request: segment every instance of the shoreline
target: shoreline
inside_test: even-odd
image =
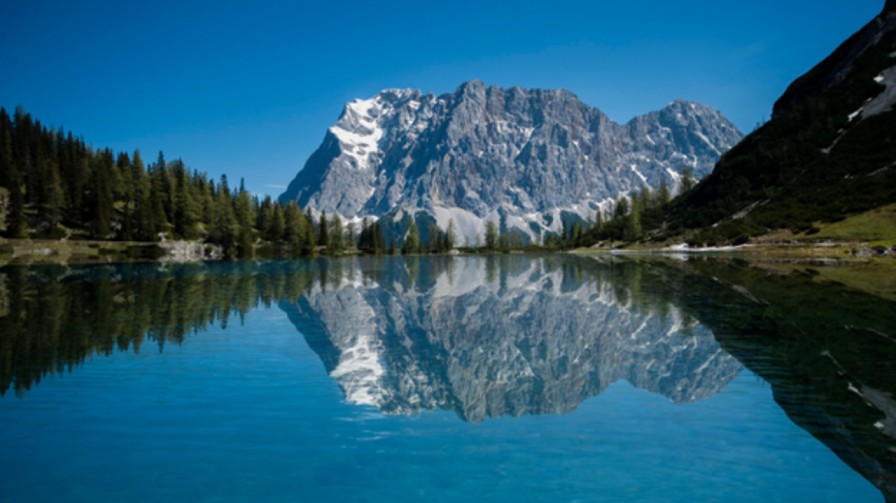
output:
[[[0,239],[0,266],[11,264],[79,264],[147,262],[170,263],[232,260],[224,257],[220,247],[206,243],[190,241],[162,241],[158,242],[79,240],[27,239]],[[456,250],[441,255],[462,255],[550,253],[568,253],[580,255],[624,255],[719,256],[737,258],[770,259],[839,263],[859,263],[874,259],[891,260],[896,264],[896,247],[875,246],[863,241],[837,241],[805,242],[804,241],[752,243],[730,246],[690,247],[684,243],[660,246],[635,245],[627,247],[608,246],[562,250],[541,249],[467,252]],[[260,251],[271,244],[265,242],[256,248]],[[351,252],[336,256],[359,255]],[[285,257],[268,257],[261,255],[259,259]]]

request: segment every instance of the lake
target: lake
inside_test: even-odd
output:
[[[353,258],[169,265],[5,266],[0,271],[0,498],[10,502],[182,501],[199,502],[262,501],[896,501],[896,303],[820,280],[810,266],[779,270],[734,260],[676,257],[655,258],[503,255],[482,257]]]

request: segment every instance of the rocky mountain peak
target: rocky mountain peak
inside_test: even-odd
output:
[[[559,233],[571,221],[592,218],[597,210],[606,211],[617,197],[649,187],[657,188],[664,180],[673,191],[680,185],[682,171],[689,168],[698,178],[708,173],[721,154],[740,140],[742,134],[720,113],[707,106],[678,99],[659,111],[640,116],[625,124],[616,124],[599,110],[582,103],[575,94],[565,90],[502,88],[474,80],[463,83],[452,93],[437,96],[414,90],[390,89],[348,104],[337,122],[330,127],[324,141],[282,195],[280,201],[297,200],[300,206],[350,217],[359,216],[394,222],[395,236],[400,239],[407,214],[429,219],[444,229],[452,219],[462,241],[474,241],[482,235],[487,221],[502,221],[528,241],[540,241],[549,232]]]

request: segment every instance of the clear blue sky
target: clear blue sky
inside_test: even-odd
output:
[[[493,85],[567,89],[620,123],[681,97],[719,108],[745,132],[770,114],[771,106],[790,81],[806,71],[880,11],[884,0],[761,0],[736,2],[701,0],[546,1],[362,2],[290,2],[88,1],[0,0],[0,105],[10,110],[20,104],[45,124],[65,127],[95,146],[131,151],[137,147],[149,161],[161,151],[215,177],[225,172],[232,182],[244,177],[250,191],[278,195],[322,139],[326,128],[338,118],[345,101],[370,96],[387,87],[415,88],[439,94],[452,91],[462,82],[476,78]]]

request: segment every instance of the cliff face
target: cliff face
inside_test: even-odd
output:
[[[452,219],[462,242],[483,235],[486,220],[503,221],[529,239],[537,239],[547,231],[559,232],[570,218],[586,219],[618,197],[646,187],[658,188],[664,181],[674,192],[686,167],[698,178],[707,175],[721,154],[739,141],[742,134],[715,109],[679,99],[661,110],[638,117],[623,125],[613,122],[599,110],[582,104],[574,94],[561,90],[501,89],[473,81],[461,85],[454,93],[437,96],[412,90],[386,90],[369,99],[348,103],[338,122],[329,128],[322,144],[280,197],[280,201],[297,200],[300,206],[351,216],[367,216],[401,222],[406,214],[426,213],[444,230]]]

